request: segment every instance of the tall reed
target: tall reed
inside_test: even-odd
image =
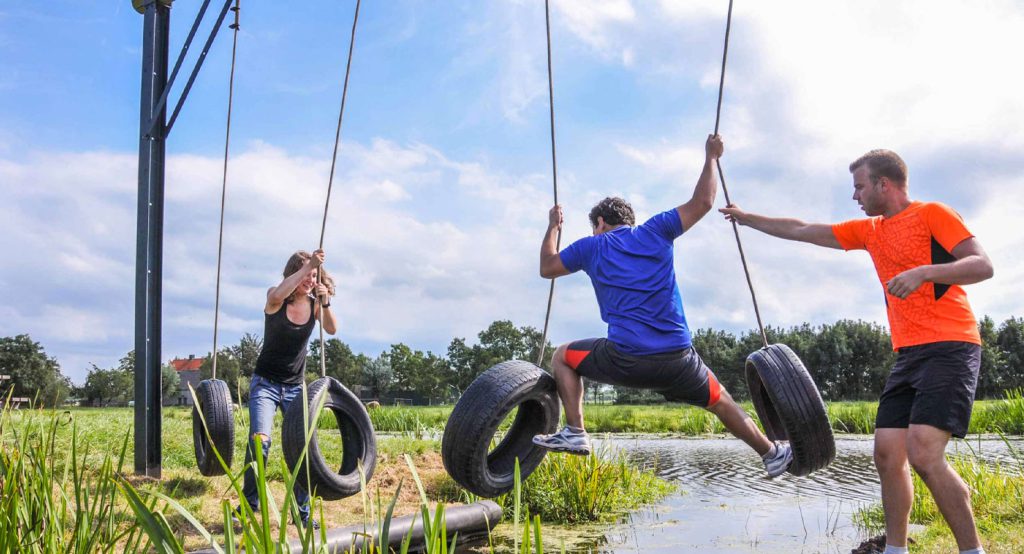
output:
[[[106,454],[97,468],[84,463],[90,446],[80,444],[77,423],[69,413],[46,412],[29,409],[13,411],[7,401],[0,410],[0,552],[18,552],[43,553],[58,552],[81,553],[126,551],[131,552],[148,548],[145,538],[117,509],[118,493],[114,478],[122,470],[127,444],[126,435],[117,458]],[[71,425],[72,431],[71,449],[60,449],[56,439],[59,428]]]

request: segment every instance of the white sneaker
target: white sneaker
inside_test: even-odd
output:
[[[762,459],[769,477],[774,478],[786,472],[792,463],[793,459],[792,447],[787,442],[775,441],[773,450],[766,454]]]
[[[552,451],[569,453],[579,455],[590,455],[592,450],[588,434],[584,431],[576,431],[567,426],[557,433],[549,435],[535,435],[532,442],[536,445]]]

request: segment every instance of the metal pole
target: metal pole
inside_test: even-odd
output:
[[[161,477],[161,307],[162,285],[162,241],[164,202],[165,145],[164,132],[166,108],[157,106],[166,86],[168,70],[169,2],[150,0],[145,3],[143,41],[140,130],[136,271],[134,425],[134,463],[136,473],[157,478]],[[147,136],[148,125],[155,119],[157,123],[151,136]]]

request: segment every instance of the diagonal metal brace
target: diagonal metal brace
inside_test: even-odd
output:
[[[167,103],[168,95],[209,5],[210,0],[204,0],[176,62],[175,66],[160,98],[153,112],[154,116],[146,126],[146,131],[142,137],[151,137],[154,130],[158,123],[159,117],[163,113]],[[174,123],[201,68],[230,7],[232,0],[225,0],[224,4],[217,20],[212,29],[177,103],[170,119],[164,127],[162,138],[167,138]]]

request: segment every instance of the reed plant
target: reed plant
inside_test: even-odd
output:
[[[549,454],[521,486],[517,483],[514,491],[492,499],[507,511],[512,510],[513,514],[531,513],[541,518],[545,523],[569,525],[588,522],[608,521],[665,497],[676,490],[676,486],[658,477],[651,468],[639,468],[629,461],[625,453],[604,442],[589,456]],[[454,502],[473,502],[480,498],[463,489],[448,476],[443,476],[438,484],[436,493],[439,498]],[[524,520],[514,514],[516,524]]]
[[[20,410],[15,417],[6,401],[0,411],[0,552],[48,553],[53,552],[81,553],[126,551],[131,552],[148,548],[144,537],[136,527],[127,524],[131,519],[118,505],[119,493],[113,477],[122,470],[127,442],[127,436],[122,442],[119,456],[105,455],[97,468],[83,462],[89,447],[80,441],[76,421],[67,413]],[[57,440],[58,430],[70,425],[72,438],[69,449],[59,449]]]
[[[1024,523],[1024,454],[1007,441],[1012,458],[1011,462],[987,462],[969,451],[950,456],[950,463],[966,484],[970,492],[976,524],[984,536],[991,540],[996,548],[990,548],[990,552],[1024,552],[1024,536],[1019,532]],[[913,471],[914,499],[910,517],[911,523],[926,525],[925,530],[915,537],[921,552],[942,552],[955,550],[955,543],[924,481]],[[853,521],[860,527],[873,533],[884,531],[884,514],[880,503],[860,509],[854,514]]]
[[[969,429],[969,433],[997,433],[1019,435],[1024,433],[1024,390],[1018,388],[1006,391],[1003,399],[977,402],[973,411]]]
[[[270,475],[259,447],[254,449],[255,459],[252,463],[260,496],[260,508],[254,511],[243,501],[236,511],[229,500],[221,496],[220,506],[223,534],[215,533],[181,502],[153,485],[158,482],[125,477],[125,460],[130,457],[130,432],[120,436],[117,453],[107,452],[96,465],[88,462],[95,459],[90,440],[91,433],[78,427],[78,420],[73,413],[20,410],[14,414],[6,402],[0,411],[0,553],[25,552],[121,553],[156,552],[163,554],[185,553],[183,525],[194,530],[211,549],[219,553],[254,552],[285,552],[289,550],[288,523],[297,521],[297,506],[291,491],[297,477],[297,470],[289,470],[282,459],[278,471],[285,477],[285,501],[278,503],[269,490]],[[385,510],[379,497],[371,503],[364,480],[362,499],[364,506],[364,539],[351,547],[351,554],[405,553],[413,549],[434,554],[447,554],[456,550],[458,535],[448,536],[443,503],[430,508],[426,494],[410,455],[404,456],[422,497],[418,516],[426,530],[423,544],[413,545],[409,534],[398,548],[390,547],[386,542],[401,488],[401,481]],[[302,552],[326,552],[326,527],[317,532],[310,526],[300,529],[299,541]],[[228,485],[241,498],[241,483],[246,466],[232,472],[226,466]],[[529,535],[539,554],[541,531],[537,520]],[[421,447],[432,442],[413,438],[395,448],[411,445]],[[314,496],[313,512],[324,516],[323,503]],[[99,441],[98,448],[105,449],[109,444]]]
[[[833,430],[838,433],[863,434],[872,434],[874,431],[878,405],[877,402],[833,402],[826,405],[828,417]]]
[[[558,454],[548,455],[524,486],[524,495],[528,510],[545,521],[569,524],[607,520],[660,499],[674,491],[675,487],[649,471],[642,471],[629,462],[624,452],[604,442],[589,456],[578,456]]]
[[[647,406],[604,405],[587,406],[585,411],[587,426],[591,432],[610,433],[628,432],[633,433],[676,433],[690,435],[698,435],[722,433],[726,430],[716,416],[703,409],[691,406],[674,404],[663,404]]]

